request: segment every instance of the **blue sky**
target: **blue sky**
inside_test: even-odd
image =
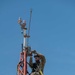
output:
[[[21,48],[22,38],[21,31],[20,27],[17,22],[19,17],[26,20],[28,25],[29,16],[29,12],[31,7],[33,11],[32,16],[31,29],[30,33],[31,37],[30,36],[29,44],[32,48],[37,50],[37,52],[39,52],[45,55],[46,59],[46,63],[44,73],[44,75],[75,75],[75,1],[73,0],[10,0],[4,0],[0,1],[0,75],[16,75],[16,67],[19,60]]]

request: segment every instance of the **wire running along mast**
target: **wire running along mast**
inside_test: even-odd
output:
[[[31,52],[31,47],[28,46],[28,40],[30,36],[30,26],[32,13],[32,10],[30,10],[30,17],[28,30],[28,34],[27,34],[26,21],[24,20],[22,21],[20,17],[18,21],[18,22],[20,25],[23,32],[23,37],[25,38],[23,38],[22,51],[20,54],[20,60],[17,66],[17,71],[18,75],[27,75],[28,71],[27,73],[27,55],[28,57],[30,50]]]

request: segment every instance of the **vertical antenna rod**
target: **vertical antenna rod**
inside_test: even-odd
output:
[[[30,36],[30,27],[32,15],[32,8],[30,11],[30,16],[28,28],[28,36]],[[27,47],[28,45],[29,39],[27,39]]]
[[[30,16],[29,23],[28,32],[28,36],[30,33],[30,26],[31,22],[32,12],[32,8],[30,11]]]

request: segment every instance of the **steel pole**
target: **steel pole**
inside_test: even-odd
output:
[[[27,60],[27,53],[28,52],[24,51],[24,75],[28,74],[27,73],[27,62],[26,64]]]

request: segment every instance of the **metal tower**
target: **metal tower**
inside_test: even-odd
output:
[[[27,75],[28,74],[27,69],[27,57],[29,54],[31,50],[31,47],[28,46],[28,38],[30,37],[29,34],[30,30],[30,26],[31,18],[32,11],[31,9],[30,14],[29,27],[29,28],[26,27],[26,21],[24,20],[22,21],[20,17],[18,21],[18,22],[20,25],[23,32],[23,38],[22,51],[20,54],[20,60],[17,66],[17,75]],[[28,33],[27,32],[28,29]]]

